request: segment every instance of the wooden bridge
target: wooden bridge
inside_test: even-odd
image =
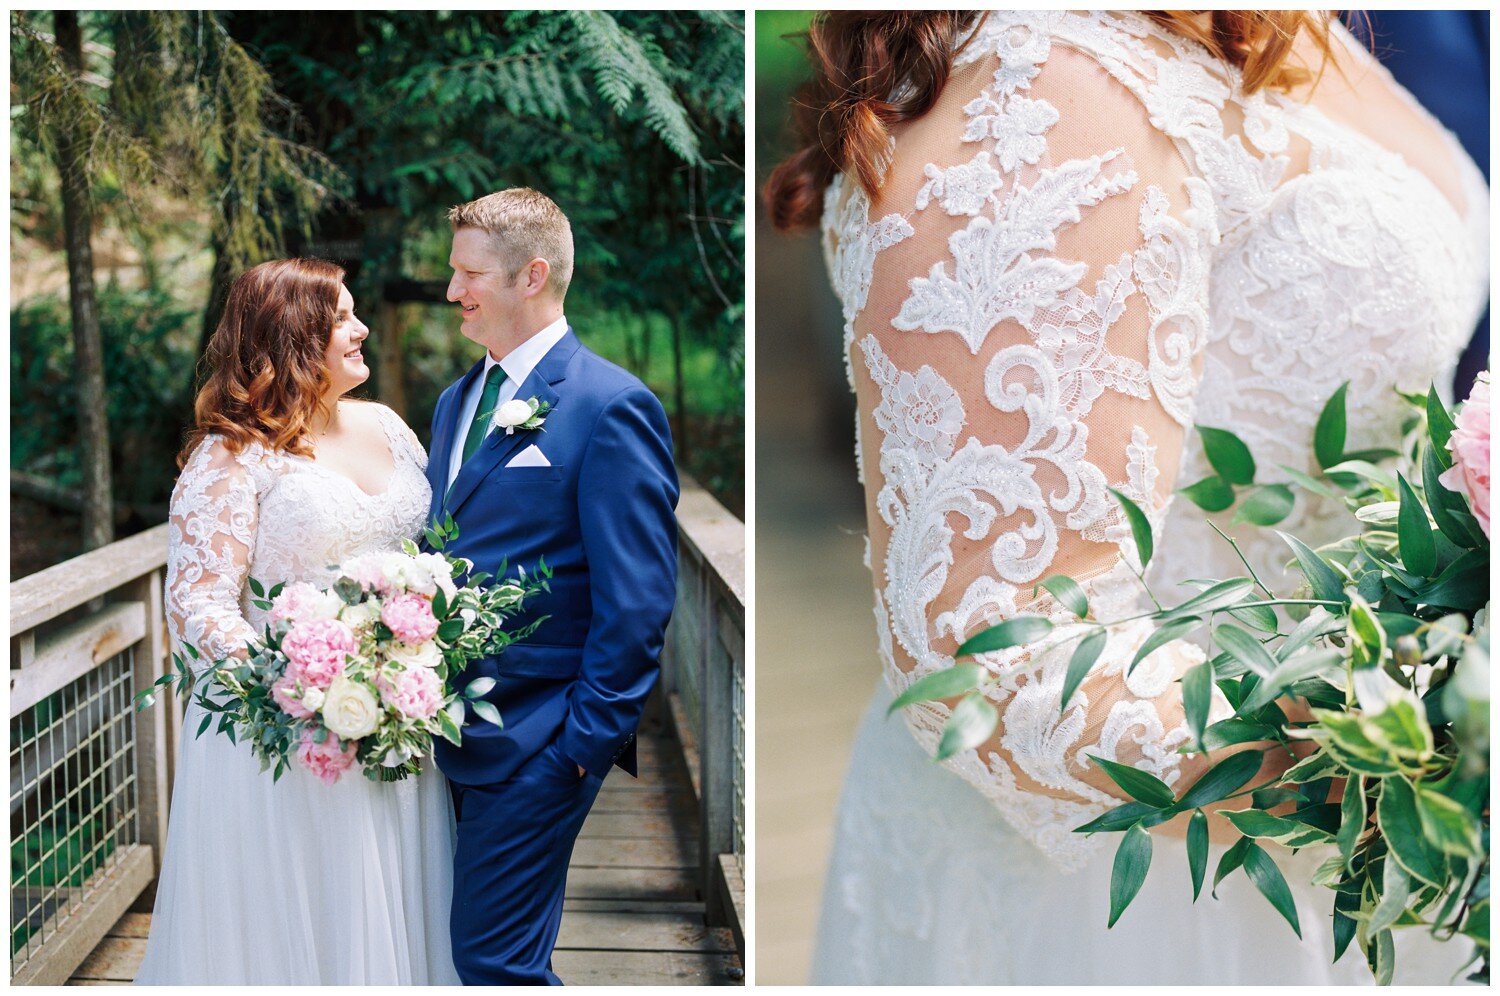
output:
[[[180,731],[169,707],[133,714],[130,697],[166,667],[162,590],[167,527],[161,526],[13,583],[11,649],[12,984],[128,984],[144,954],[156,873],[169,821],[171,778]],[[741,985],[744,950],[744,526],[701,489],[686,480],[679,511],[679,596],[663,657],[663,679],[641,730],[639,780],[614,770],[605,782],[574,850],[554,968],[569,984]]]

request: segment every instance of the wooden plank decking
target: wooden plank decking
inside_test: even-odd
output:
[[[697,808],[679,746],[658,729],[643,730],[639,743],[640,779],[633,779],[616,769],[607,779],[577,842],[571,866],[554,968],[566,983],[577,985],[741,985],[743,969],[729,930],[705,926],[703,904],[694,880],[698,834]],[[127,912],[75,973],[70,985],[102,985],[130,983],[144,955],[151,914]]]

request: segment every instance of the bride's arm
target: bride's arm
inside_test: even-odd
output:
[[[180,476],[172,496],[166,588],[166,608],[174,646],[181,652],[181,643],[191,644],[203,657],[191,663],[198,671],[216,659],[245,655],[245,644],[256,634],[241,613],[241,592],[248,573],[258,520],[257,493],[249,471],[218,437],[209,437],[194,450]]]
[[[1106,649],[1061,711],[1064,674],[1082,627],[1035,585],[1057,573],[1082,582],[1093,618],[1110,623],[1151,608],[1135,572],[1139,557],[1109,487],[1127,494],[1161,526],[1192,419],[1206,333],[1209,251],[1217,236],[1212,198],[1172,140],[1154,129],[1142,102],[1091,57],[1055,44],[1034,75],[1018,57],[1002,73],[994,55],[957,70],[933,110],[898,133],[892,162],[863,227],[848,224],[859,203],[844,189],[833,262],[847,302],[869,292],[850,329],[879,621],[889,671],[897,688],[951,665],[961,641],[1018,612],[1047,612],[1059,627],[1035,644],[977,658],[999,680],[986,691],[1001,720],[990,740],[950,762],[1008,812],[1054,840],[1126,797],[1089,755],[1145,769],[1182,791],[1208,764],[1178,753],[1188,739],[1179,678],[1205,656],[1190,642],[1169,642],[1131,670],[1128,665],[1153,628],[1143,620],[1109,627]],[[935,748],[948,706],[908,708],[907,720],[929,749]]]

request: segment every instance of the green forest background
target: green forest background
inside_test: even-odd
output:
[[[198,359],[233,276],[262,259],[295,254],[330,258],[348,267],[350,289],[372,333],[373,377],[359,393],[396,407],[427,444],[435,398],[478,357],[445,300],[449,206],[506,186],[529,185],[548,193],[571,218],[578,250],[567,315],[589,347],[636,373],[660,396],[671,418],[679,465],[744,517],[744,18],[742,12],[111,12],[11,13],[11,366],[12,578],[163,520],[199,376]],[[91,266],[78,265],[80,244],[92,254]]]

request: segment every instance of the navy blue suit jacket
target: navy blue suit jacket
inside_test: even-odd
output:
[[[448,487],[446,480],[463,397],[485,366],[482,361],[442,393],[435,410],[428,475],[433,491],[431,518],[452,514],[460,533],[444,552],[473,560],[476,570],[496,574],[504,558],[510,578],[544,560],[553,572],[549,592],[539,593],[516,624],[547,617],[529,638],[467,668],[465,681],[484,675],[498,680],[486,697],[502,713],[503,729],[469,716],[460,748],[439,739],[434,756],[447,777],[464,785],[501,782],[555,738],[566,756],[601,778],[616,763],[635,774],[634,735],[647,697],[657,679],[665,629],[675,601],[678,484],[668,423],[660,402],[637,378],[585,348],[570,329],[518,388],[517,399],[535,398],[552,406],[541,430],[492,431]],[[528,446],[536,444],[552,465],[508,468],[505,464]]]

